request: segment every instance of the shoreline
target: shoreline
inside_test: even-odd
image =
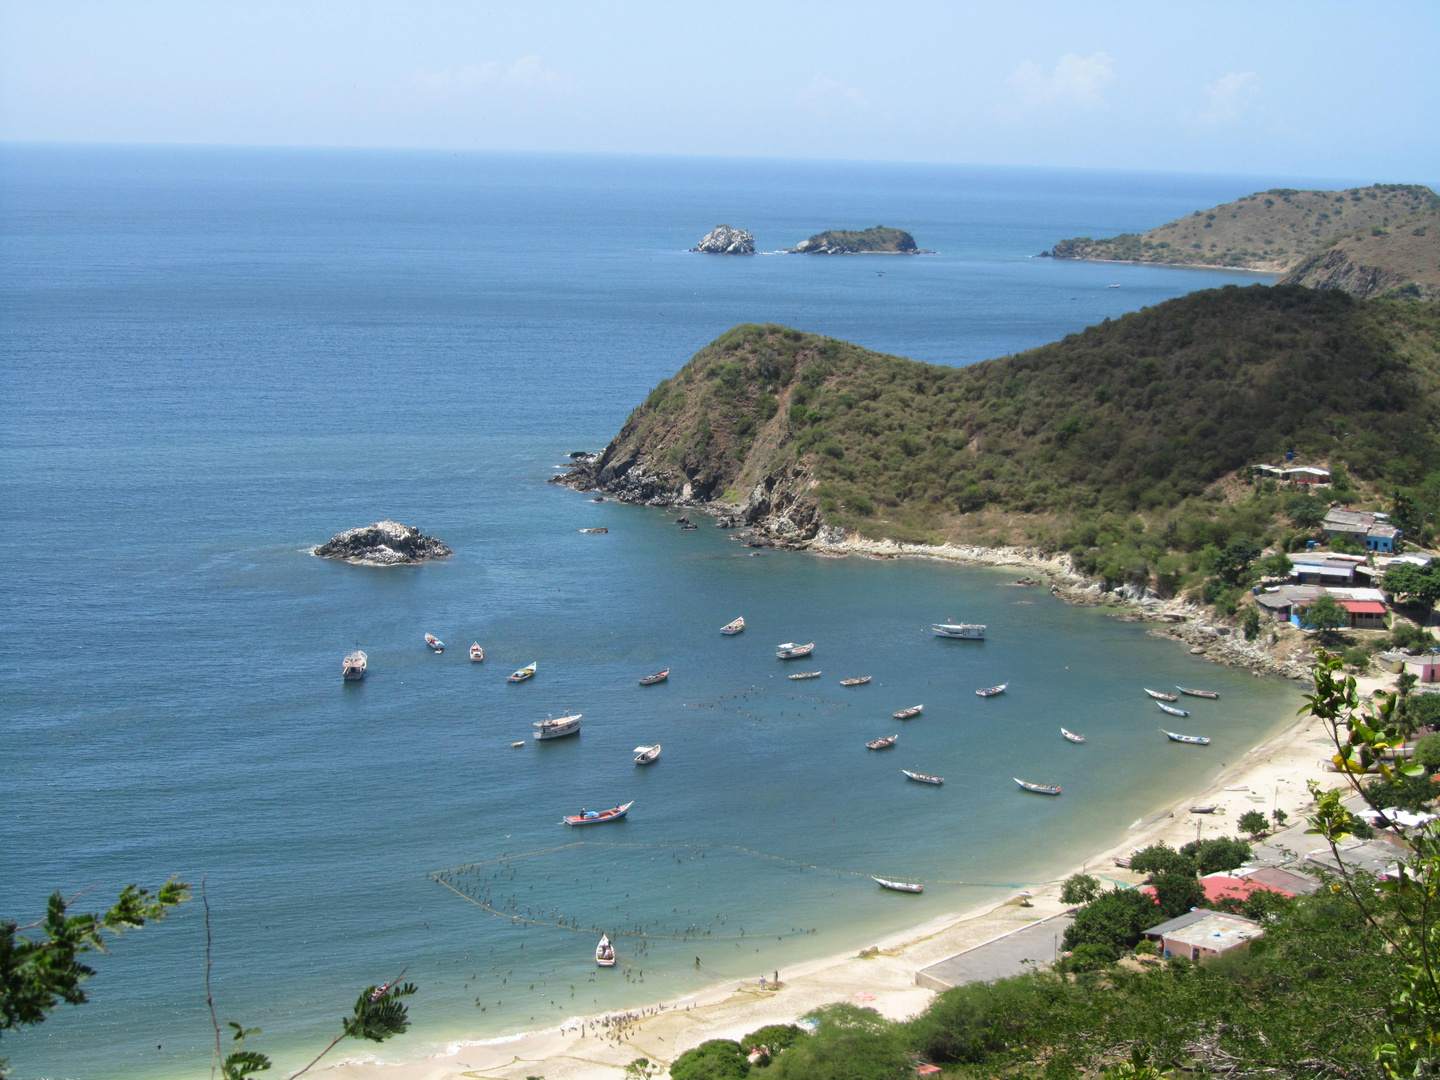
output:
[[[1294,267],[1278,270],[1241,266],[1206,264],[1175,263],[1137,260],[1085,258],[1061,256],[1046,253],[1034,255],[1030,258],[1048,258],[1064,262],[1086,262],[1100,264],[1142,266],[1153,266],[1165,268],[1208,270],[1231,272],[1247,272],[1282,277]]]

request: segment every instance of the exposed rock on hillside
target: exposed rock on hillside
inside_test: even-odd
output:
[[[903,230],[878,226],[863,231],[845,230],[829,230],[815,235],[797,245],[791,252],[811,254],[853,254],[874,253],[897,254],[922,254],[912,235]]]
[[[691,251],[693,252],[723,254],[755,254],[754,237],[749,231],[737,230],[723,224],[718,226],[705,236]]]
[[[1361,297],[1388,295],[1440,302],[1440,211],[1426,211],[1392,224],[1342,236],[1328,247],[1311,255],[1294,268],[1280,283],[1303,285],[1318,289],[1339,289]]]
[[[405,565],[450,556],[453,552],[437,538],[421,535],[418,529],[394,521],[386,520],[368,526],[349,530],[335,535],[329,542],[314,549],[313,554],[320,557],[341,559],[355,564],[381,566]]]

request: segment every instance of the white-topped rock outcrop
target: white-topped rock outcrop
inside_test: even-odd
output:
[[[694,252],[720,254],[755,254],[754,236],[748,231],[734,229],[722,223],[701,239],[698,245],[690,250]]]
[[[450,556],[451,549],[435,537],[422,535],[418,529],[390,520],[385,520],[363,527],[352,529],[335,535],[329,542],[314,549],[312,553],[318,557],[339,559],[356,564],[379,566],[407,565]]]

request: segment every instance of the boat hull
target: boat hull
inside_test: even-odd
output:
[[[1182,694],[1190,696],[1208,699],[1218,699],[1220,695],[1216,692],[1199,690],[1182,687],[1175,687]]]
[[[938,776],[927,774],[921,774],[905,770],[901,770],[904,776],[913,781],[920,783],[938,786],[944,784],[944,779]]]
[[[1157,706],[1167,714],[1179,717],[1187,717],[1190,715],[1189,711],[1157,702]]]
[[[361,681],[365,676],[368,664],[368,655],[359,649],[345,657],[342,667],[342,676],[345,681]]]
[[[668,680],[669,673],[668,669],[653,675],[639,679],[639,685],[654,685]]]
[[[961,640],[983,640],[985,636],[986,626],[978,624],[932,624],[932,632],[938,637]]]
[[[785,660],[807,657],[813,653],[815,642],[802,645],[783,645],[777,647],[777,658]]]
[[[1057,796],[1061,794],[1061,788],[1057,786],[1042,785],[1024,781],[1017,778],[1013,778],[1018,785],[1025,791],[1045,795]]]
[[[744,618],[739,618],[721,628],[720,633],[726,636],[732,636],[740,633],[744,631],[745,627]]]
[[[888,890],[912,894],[918,894],[923,892],[923,885],[918,883],[911,883],[894,881],[873,877],[874,881],[883,888]]]
[[[583,815],[568,816],[563,820],[566,825],[578,827],[612,822],[624,819],[634,802],[602,812],[593,817],[587,817]]]

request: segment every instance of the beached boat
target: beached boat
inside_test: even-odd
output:
[[[365,652],[357,649],[344,658],[342,669],[343,679],[347,681],[357,681],[363,679],[366,673],[368,658]]]
[[[1170,740],[1175,742],[1196,745],[1209,745],[1211,741],[1208,737],[1178,734],[1162,728],[1161,730],[1165,733]]]
[[[583,809],[579,815],[568,816],[563,819],[563,823],[570,826],[590,825],[615,821],[625,817],[632,805],[633,801],[611,809],[600,811],[587,811]]]
[[[822,671],[814,671],[812,672],[803,672],[791,674],[787,677],[791,680],[801,680],[817,678],[822,675]]]
[[[613,946],[608,936],[603,934],[596,948],[595,959],[597,966],[609,968],[616,966],[616,959]]]
[[[1177,686],[1176,688],[1182,694],[1197,697],[1212,699],[1218,699],[1220,695],[1216,692],[1208,691]]]
[[[424,633],[425,644],[430,648],[437,653],[443,652],[444,647],[444,643],[435,636],[429,633]]]
[[[857,678],[842,679],[839,685],[846,686],[854,686],[867,684],[872,678],[872,676],[856,677]]]
[[[784,659],[792,659],[805,657],[811,655],[816,643],[800,644],[791,642],[777,645],[777,658]]]
[[[923,710],[924,706],[922,704],[915,706],[900,710],[893,713],[893,718],[900,720],[906,720],[920,714]]]
[[[986,626],[982,624],[969,624],[941,623],[932,625],[932,631],[938,636],[945,638],[971,640],[984,640]]]
[[[889,748],[893,746],[898,738],[898,733],[890,736],[881,738],[867,742],[866,747],[872,750],[880,750]]]
[[[637,746],[633,752],[637,755],[634,760],[637,765],[647,765],[652,763],[660,757],[661,749],[661,744],[654,744],[647,746]]]
[[[1219,807],[1214,804],[1207,805],[1191,806],[1188,812],[1196,814],[1213,814]]]
[[[507,676],[507,681],[514,683],[522,682],[534,676],[537,669],[537,662],[532,661],[529,665],[514,672]]]
[[[1187,717],[1190,715],[1189,711],[1159,702],[1156,702],[1157,706],[1163,711],[1168,714],[1180,717]]]
[[[723,635],[731,636],[741,633],[745,628],[745,621],[743,617],[739,617],[722,627],[720,631]]]
[[[469,649],[469,658],[471,662],[482,662],[484,659],[484,651],[478,642],[473,642]]]
[[[1049,795],[1061,795],[1061,788],[1057,785],[1053,786],[1033,783],[1021,780],[1018,778],[1011,778],[1023,789],[1030,792]]]
[[[1061,734],[1069,741],[1076,743],[1085,743],[1085,737],[1061,727]]]
[[[986,698],[1004,693],[1008,687],[1008,682],[1000,685],[982,689],[976,691],[976,695]]]
[[[639,679],[639,685],[652,685],[668,680],[669,668],[655,674]]]
[[[923,884],[894,881],[877,877],[871,878],[883,888],[889,890],[915,894],[923,892]]]
[[[914,781],[926,784],[935,785],[941,785],[945,782],[942,777],[931,774],[923,774],[902,769],[903,775]]]
[[[1144,692],[1152,698],[1158,700],[1168,702],[1174,702],[1178,700],[1178,695],[1159,692],[1145,688]]]
[[[576,734],[580,728],[582,713],[574,715],[534,722],[533,726],[536,730],[533,735],[535,740],[550,740]]]

